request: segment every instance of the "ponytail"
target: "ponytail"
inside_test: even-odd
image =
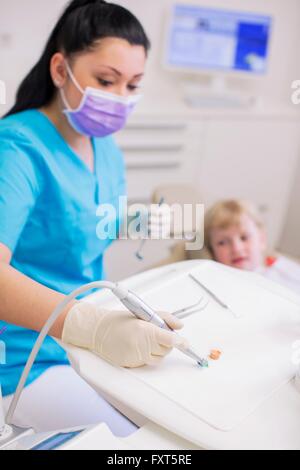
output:
[[[50,74],[50,65],[53,55],[58,52],[62,52],[68,57],[80,52],[91,49],[96,41],[109,37],[115,37],[126,40],[132,45],[140,45],[144,47],[146,54],[150,48],[150,42],[142,26],[136,17],[126,9],[118,5],[101,0],[73,0],[69,4],[54,28],[50,36],[40,59],[25,78],[18,89],[15,104],[6,116],[27,110],[40,108],[50,103],[54,97],[56,90]]]

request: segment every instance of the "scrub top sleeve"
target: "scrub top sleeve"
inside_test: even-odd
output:
[[[0,146],[0,242],[8,247],[13,253],[17,245],[20,236],[24,228],[37,199],[39,192],[39,185],[36,171],[28,153],[23,150],[22,146],[10,140],[1,139]]]

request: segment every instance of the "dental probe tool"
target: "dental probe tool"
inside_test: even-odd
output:
[[[145,240],[142,240],[138,250],[135,254],[136,258],[140,261],[143,261],[144,257],[142,254],[142,251],[147,241],[147,239],[143,239]],[[159,200],[158,207],[161,207],[165,200],[163,197]]]
[[[140,319],[151,323],[159,327],[170,331],[177,335],[165,322],[155,311],[142,300],[137,295],[130,291],[117,285],[116,289],[113,290],[113,292],[119,299],[128,310],[133,313],[136,317]],[[189,357],[197,362],[201,367],[206,368],[208,367],[208,361],[204,358],[200,357],[194,350],[189,347],[185,348],[184,346],[176,346],[176,348]]]
[[[194,274],[189,273],[189,277],[196,283],[201,287],[203,288],[205,292],[206,292],[222,307],[232,313],[234,317],[238,319],[241,318],[241,315],[234,312],[230,307],[205,285],[198,279],[193,275]]]

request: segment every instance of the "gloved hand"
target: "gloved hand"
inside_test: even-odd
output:
[[[90,350],[112,364],[123,367],[136,368],[145,365],[155,365],[176,346],[187,345],[186,340],[176,334],[139,319],[128,311],[108,311],[89,303],[79,302],[70,309],[65,320],[61,341]],[[183,327],[183,323],[170,314],[160,314],[172,329],[179,329]]]
[[[170,238],[172,217],[171,208],[166,204],[160,205],[157,204],[149,206],[149,210],[148,233],[150,239],[166,239]]]

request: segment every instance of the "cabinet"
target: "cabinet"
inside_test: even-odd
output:
[[[194,173],[198,156],[197,144],[202,141],[201,137],[203,125],[200,121],[195,134],[190,123],[176,118],[162,119],[157,116],[150,119],[143,118],[137,122],[131,122],[124,131],[117,136],[117,142],[124,154],[127,169],[128,189],[128,196],[130,201],[148,203],[151,199],[153,191],[158,185],[176,183],[191,183],[191,177]]]

